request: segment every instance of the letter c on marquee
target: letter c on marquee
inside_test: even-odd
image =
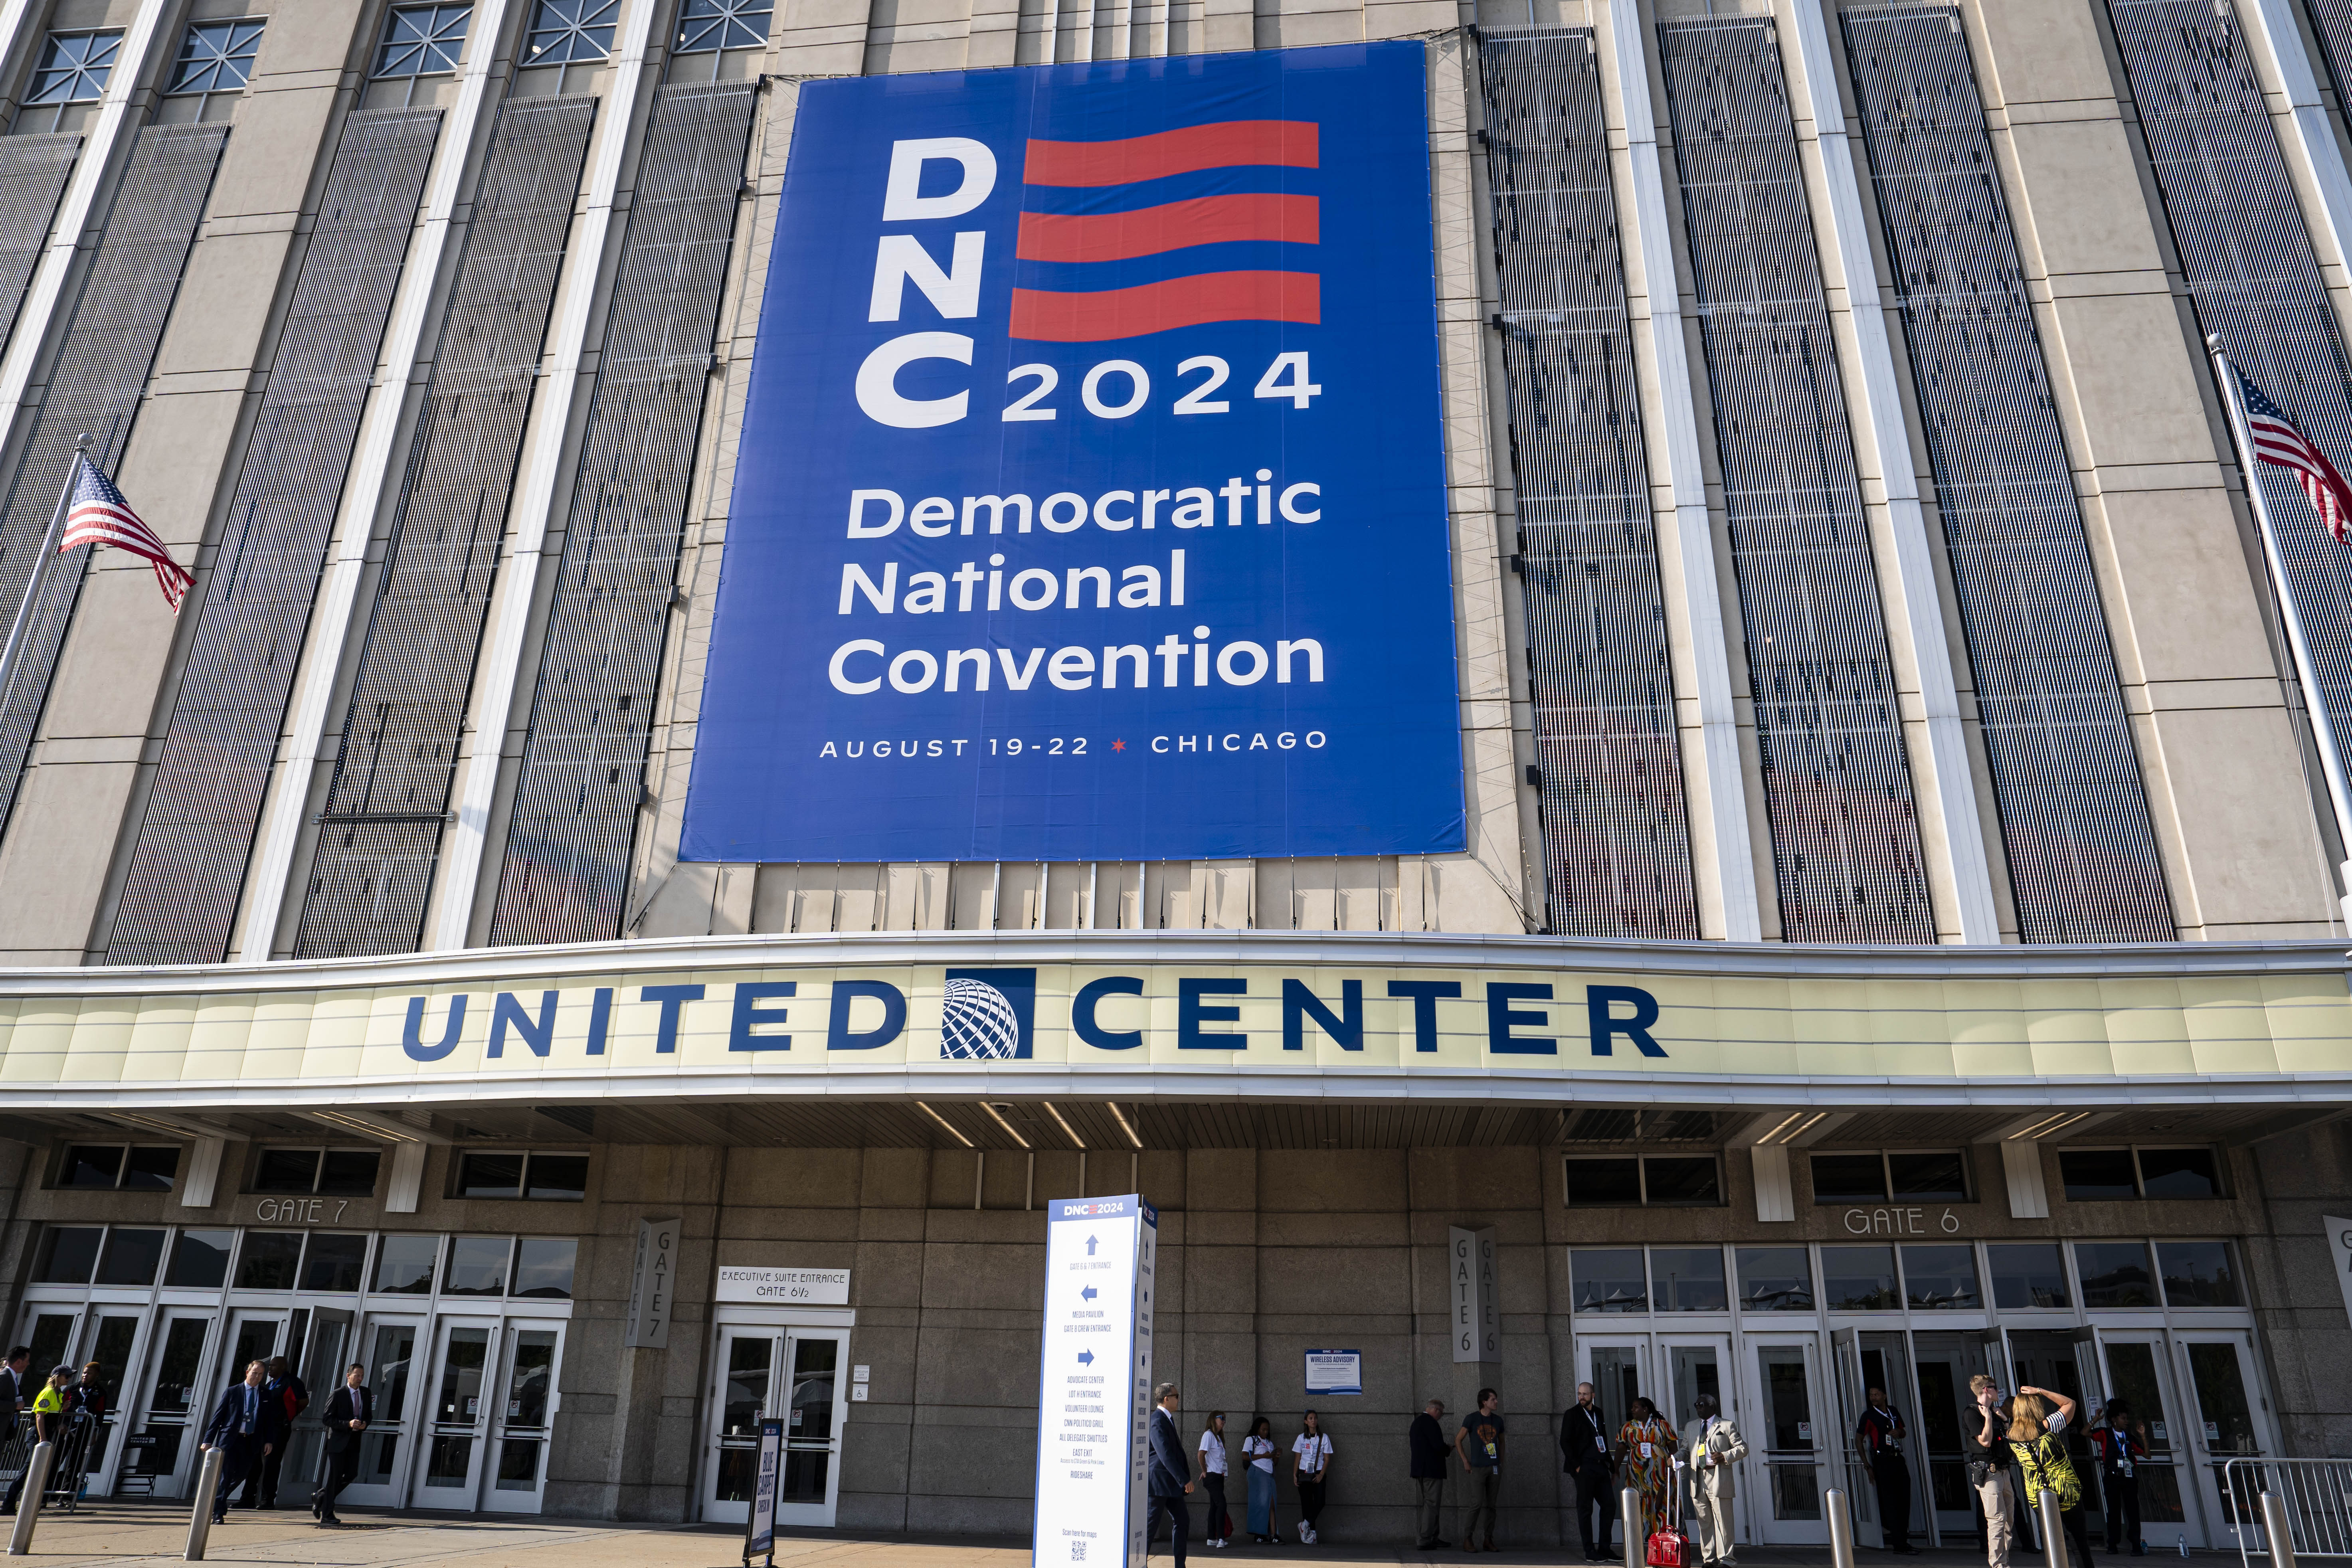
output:
[[[968,365],[972,362],[973,342],[966,335],[942,331],[908,333],[885,342],[871,352],[860,366],[856,381],[856,395],[861,410],[878,423],[900,428],[929,428],[962,419],[968,411],[969,392],[960,392],[940,399],[908,399],[899,395],[895,386],[896,374],[907,365],[919,360],[943,359]]]
[[[842,645],[836,649],[828,665],[828,675],[835,689],[845,694],[860,695],[872,693],[879,689],[882,680],[879,676],[862,681],[849,679],[845,670],[845,661],[853,655],[866,653],[879,657],[886,652],[884,644],[873,639],[854,639]]]

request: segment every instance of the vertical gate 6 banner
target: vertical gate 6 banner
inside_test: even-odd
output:
[[[811,82],[802,89],[758,337],[683,832],[686,858],[740,861],[1200,858],[1441,852],[1465,842],[1431,230],[1423,47],[1393,43]]]

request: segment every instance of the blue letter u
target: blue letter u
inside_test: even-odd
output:
[[[422,995],[411,996],[407,1006],[403,1042],[404,1051],[411,1058],[423,1062],[437,1061],[455,1050],[461,1036],[468,999],[463,993],[451,997],[446,1022],[441,1041],[429,1047],[423,1043],[421,1037],[426,998]]]

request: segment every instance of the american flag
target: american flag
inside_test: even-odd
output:
[[[2352,542],[2352,489],[2319,447],[2241,371],[2232,368],[2240,385],[2251,440],[2261,461],[2293,470],[2320,518],[2339,542]]]
[[[178,564],[162,540],[133,511],[108,476],[95,464],[83,458],[79,463],[59,548],[60,552],[83,545],[117,547],[149,561],[166,602],[176,616],[194,580],[191,573]]]

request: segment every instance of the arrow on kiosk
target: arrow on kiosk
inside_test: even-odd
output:
[[[1086,1242],[1087,1254],[1090,1257],[1095,1255],[1097,1244],[1097,1237],[1090,1236]]]
[[[1081,1293],[1082,1300],[1090,1300],[1097,1298],[1098,1292],[1096,1288],[1089,1286],[1082,1289]]]
[[[1094,1358],[1090,1350],[1079,1352],[1076,1359],[1081,1365],[1090,1365]]]

